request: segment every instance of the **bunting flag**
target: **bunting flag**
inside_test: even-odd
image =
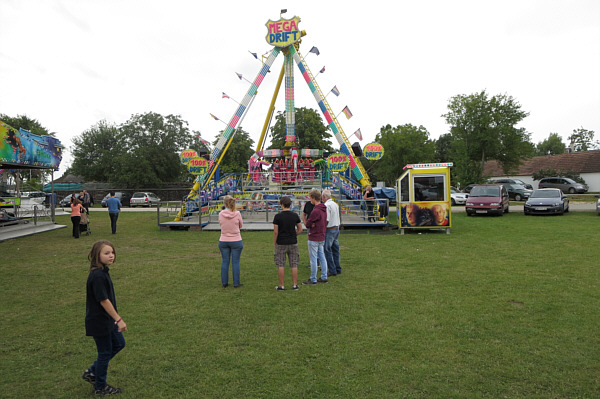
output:
[[[321,54],[320,53],[317,47],[313,46],[310,50],[309,53],[315,53],[317,56]]]
[[[226,93],[222,92],[222,98],[226,98],[229,99],[230,98]]]
[[[360,140],[358,141],[362,141],[362,134],[360,128],[353,134]]]
[[[337,86],[334,86],[331,90],[331,91],[334,95],[339,96],[340,92],[339,91],[337,88]]]
[[[320,73],[324,73],[325,71],[325,66],[318,72]]]
[[[240,74],[236,72],[236,74],[241,81],[243,77],[242,74]]]
[[[254,53],[249,51],[250,54],[254,56],[255,59],[258,59],[257,54],[258,53]]]
[[[353,115],[349,109],[347,105],[342,111],[344,113],[348,120],[349,119],[353,116]]]
[[[211,113],[210,114],[210,115],[213,119],[218,120],[220,119]]]
[[[198,134],[197,138],[204,144],[210,144],[209,141],[208,141],[204,139],[200,136]],[[212,117],[212,114],[211,115]]]

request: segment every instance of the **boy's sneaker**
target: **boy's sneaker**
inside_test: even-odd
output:
[[[312,280],[309,279],[307,280],[303,282],[302,281],[302,285],[316,285],[317,283],[312,281]]]
[[[318,278],[317,282],[320,283],[328,283],[328,280],[326,279]]]
[[[81,377],[84,381],[88,382],[93,385],[95,384],[95,375],[91,373],[89,369],[88,369],[84,371]]]
[[[285,289],[285,288],[281,286],[277,286],[274,288],[278,291],[284,291]]]
[[[113,387],[107,384],[101,389],[95,389],[94,394],[98,396],[105,396],[114,395],[122,393],[122,389]]]
[[[295,290],[299,290],[299,286],[298,285],[294,285],[292,289]]]

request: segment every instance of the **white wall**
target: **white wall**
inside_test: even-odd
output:
[[[585,181],[589,188],[588,192],[600,192],[600,173],[583,173],[579,175],[585,180]],[[532,176],[495,176],[490,179],[503,178],[519,179],[532,185],[534,189],[537,189],[539,181],[533,180]]]

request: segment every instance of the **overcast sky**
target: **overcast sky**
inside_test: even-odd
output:
[[[515,98],[530,115],[519,125],[531,133],[534,144],[545,139],[552,131],[562,136],[565,143],[572,130],[581,127],[597,132],[595,138],[600,139],[600,0],[519,0],[489,1],[476,0],[390,1],[257,1],[237,0],[214,2],[186,0],[0,0],[0,112],[11,116],[24,115],[37,120],[58,137],[67,149],[60,169],[62,173],[70,163],[70,140],[104,119],[120,125],[134,114],[149,112],[179,115],[211,142],[226,125],[209,117],[211,112],[227,123],[238,106],[233,100],[221,98],[223,92],[240,102],[250,86],[236,72],[253,81],[262,65],[249,52],[264,54],[272,48],[265,40],[267,20],[278,20],[281,7],[289,10],[283,17],[301,17],[300,29],[307,31],[300,48],[314,76],[325,66],[325,72],[317,75],[317,83],[325,94],[335,85],[341,96],[326,96],[335,114],[348,105],[354,116],[349,120],[340,114],[341,125],[348,136],[359,128],[363,134],[362,146],[373,140],[383,125],[422,124],[434,139],[450,130],[443,117],[450,97],[487,90],[489,95],[506,94]],[[257,143],[283,59],[281,54],[259,89],[259,93],[242,125]],[[295,107],[319,108],[295,67]],[[277,111],[284,111],[284,91],[278,97]],[[319,56],[308,52],[314,45],[321,51]]]

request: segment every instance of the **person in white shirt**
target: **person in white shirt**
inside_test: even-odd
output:
[[[325,257],[327,261],[329,276],[335,276],[342,273],[342,269],[340,264],[339,239],[340,216],[339,211],[339,206],[333,201],[331,192],[328,188],[322,191],[322,200],[325,204],[327,212],[327,227],[325,241]]]

